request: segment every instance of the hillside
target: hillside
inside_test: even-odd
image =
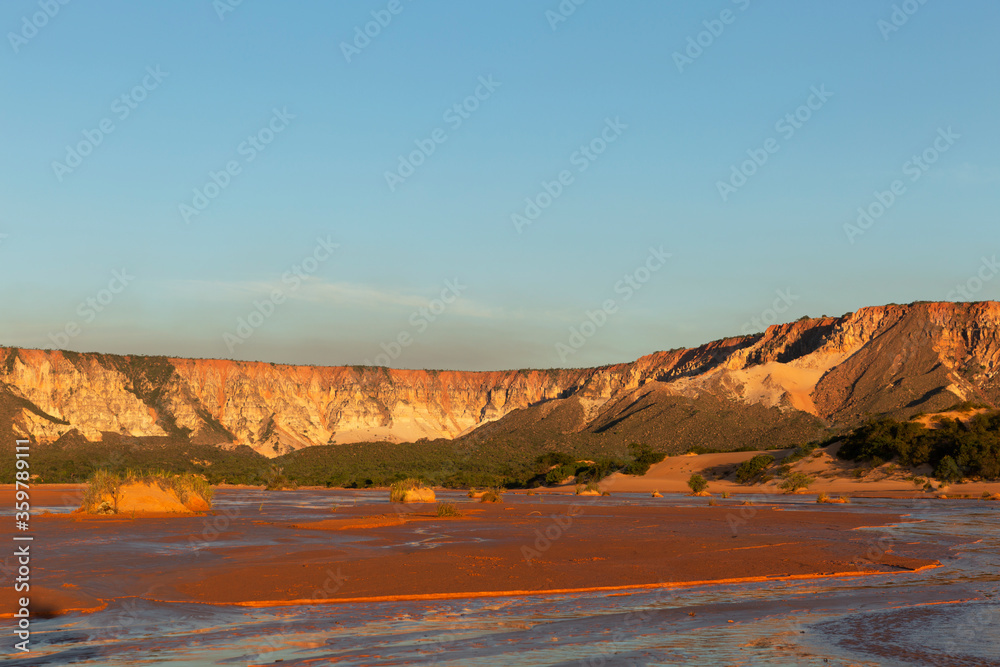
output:
[[[365,367],[316,367],[219,360],[199,360],[0,348],[0,430],[44,445],[58,442],[107,442],[109,438],[126,438],[135,443],[177,443],[231,449],[244,445],[269,458],[313,446],[380,441],[460,440],[483,445],[504,440],[539,449],[562,443],[597,451],[617,450],[637,439],[669,452],[697,445],[727,450],[750,445],[795,444],[834,429],[856,426],[873,415],[906,418],[917,412],[933,412],[968,399],[994,405],[1000,400],[1000,303],[985,302],[968,304],[926,303],[865,308],[838,318],[807,319],[771,327],[762,334],[723,339],[695,348],[658,352],[629,363],[596,368],[486,372],[418,371]]]

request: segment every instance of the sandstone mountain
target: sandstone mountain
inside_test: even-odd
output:
[[[942,409],[960,401],[1000,403],[1000,303],[983,302],[970,304],[926,303],[865,308],[839,318],[806,319],[772,327],[762,334],[723,339],[696,348],[658,352],[629,363],[596,368],[486,372],[418,371],[365,367],[312,367],[236,361],[179,359],[0,348],[0,431],[42,444],[123,436],[154,441],[180,441],[231,448],[244,444],[269,457],[310,446],[375,441],[405,442],[438,438],[486,441],[496,438],[521,438],[539,445],[569,439],[611,442],[645,441],[667,450],[697,445],[731,449],[746,445],[792,444],[879,415],[905,416]]]

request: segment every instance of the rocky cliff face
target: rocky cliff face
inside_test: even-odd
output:
[[[74,429],[89,440],[100,440],[107,432],[138,437],[166,436],[222,446],[247,445],[268,456],[313,445],[382,440],[393,441],[459,437],[517,411],[558,399],[574,399],[582,408],[579,429],[629,416],[629,407],[642,399],[644,406],[667,397],[710,397],[736,408],[755,406],[811,415],[830,423],[851,424],[873,414],[937,409],[960,400],[1000,401],[1000,303],[931,303],[867,308],[840,318],[814,319],[770,327],[764,334],[725,339],[691,349],[655,353],[634,362],[593,369],[468,372],[412,371],[365,367],[308,367],[232,361],[175,359],[0,348],[0,415],[15,435],[48,444]]]

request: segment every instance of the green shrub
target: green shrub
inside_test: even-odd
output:
[[[846,438],[838,454],[841,458],[866,462],[876,465],[886,461],[898,461],[899,464],[912,467],[927,464],[949,479],[975,475],[986,480],[1000,479],[1000,412],[990,412],[976,415],[967,422],[942,418],[938,428],[929,429],[920,424],[912,422],[901,423],[890,419],[874,420],[851,432]],[[950,458],[950,463],[944,463],[946,458]]]
[[[577,474],[578,466],[576,463],[569,463],[560,466],[549,471],[545,477],[545,484],[549,486],[558,485],[568,478],[575,476]]]
[[[636,443],[631,443],[628,447],[633,458],[632,462],[627,464],[622,471],[624,474],[640,476],[645,475],[653,464],[660,463],[666,458],[666,454],[653,451],[648,445]]]
[[[807,488],[815,479],[803,473],[799,472],[788,474],[779,487],[787,493],[793,493],[799,490]]]
[[[993,407],[983,402],[965,401],[953,405],[941,411],[942,412],[969,412],[982,409],[990,409]]]
[[[956,461],[950,456],[944,456],[937,466],[934,471],[934,477],[943,482],[952,483],[959,481],[962,477],[962,473]]]
[[[705,490],[708,484],[707,480],[701,475],[696,473],[691,475],[687,483],[692,492],[697,494]]]
[[[497,488],[493,488],[486,491],[482,497],[481,496],[480,502],[485,503],[498,503],[502,501],[502,490]]]
[[[699,445],[689,447],[684,454],[691,454],[700,455],[718,453],[722,453],[723,450],[715,448],[711,448]]]
[[[463,516],[453,504],[446,503],[437,505],[437,517],[458,517]]]
[[[563,452],[547,452],[536,457],[534,462],[538,472],[544,472],[553,466],[563,466],[577,461],[573,456]]]
[[[112,496],[112,509],[117,514],[120,488],[123,484],[119,475],[103,470],[96,470],[87,482],[87,487],[84,492],[83,506],[85,510],[91,511],[98,507],[106,495]]]
[[[599,459],[593,464],[577,469],[576,474],[576,480],[581,483],[592,482],[598,482],[615,472],[627,466],[626,462],[613,458],[604,457]]]
[[[783,464],[791,464],[804,458],[810,455],[819,447],[819,443],[814,442],[798,446],[790,455],[783,460]]]
[[[197,475],[188,474],[186,475],[176,475],[171,477],[172,484],[174,489],[182,503],[187,501],[189,494],[194,494],[202,497],[206,502],[210,504],[214,496],[214,491],[205,479]]]
[[[744,462],[737,468],[736,475],[736,481],[741,484],[750,484],[760,479],[763,474],[771,465],[775,460],[773,456],[768,454],[760,454]]]

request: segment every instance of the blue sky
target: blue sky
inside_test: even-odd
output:
[[[558,2],[390,0],[347,2],[71,2],[8,1],[0,5],[1,48],[0,269],[0,345],[325,364],[387,363],[393,367],[479,369],[594,365],[629,360],[657,350],[684,347],[806,315],[837,315],[868,305],[938,300],[996,299],[1000,277],[981,267],[999,251],[994,232],[1000,200],[1000,134],[997,130],[1000,6],[991,1],[845,1],[585,2],[563,16]],[[859,208],[879,212],[878,193],[887,207],[865,229],[855,227]],[[926,151],[933,164],[906,164]]]

